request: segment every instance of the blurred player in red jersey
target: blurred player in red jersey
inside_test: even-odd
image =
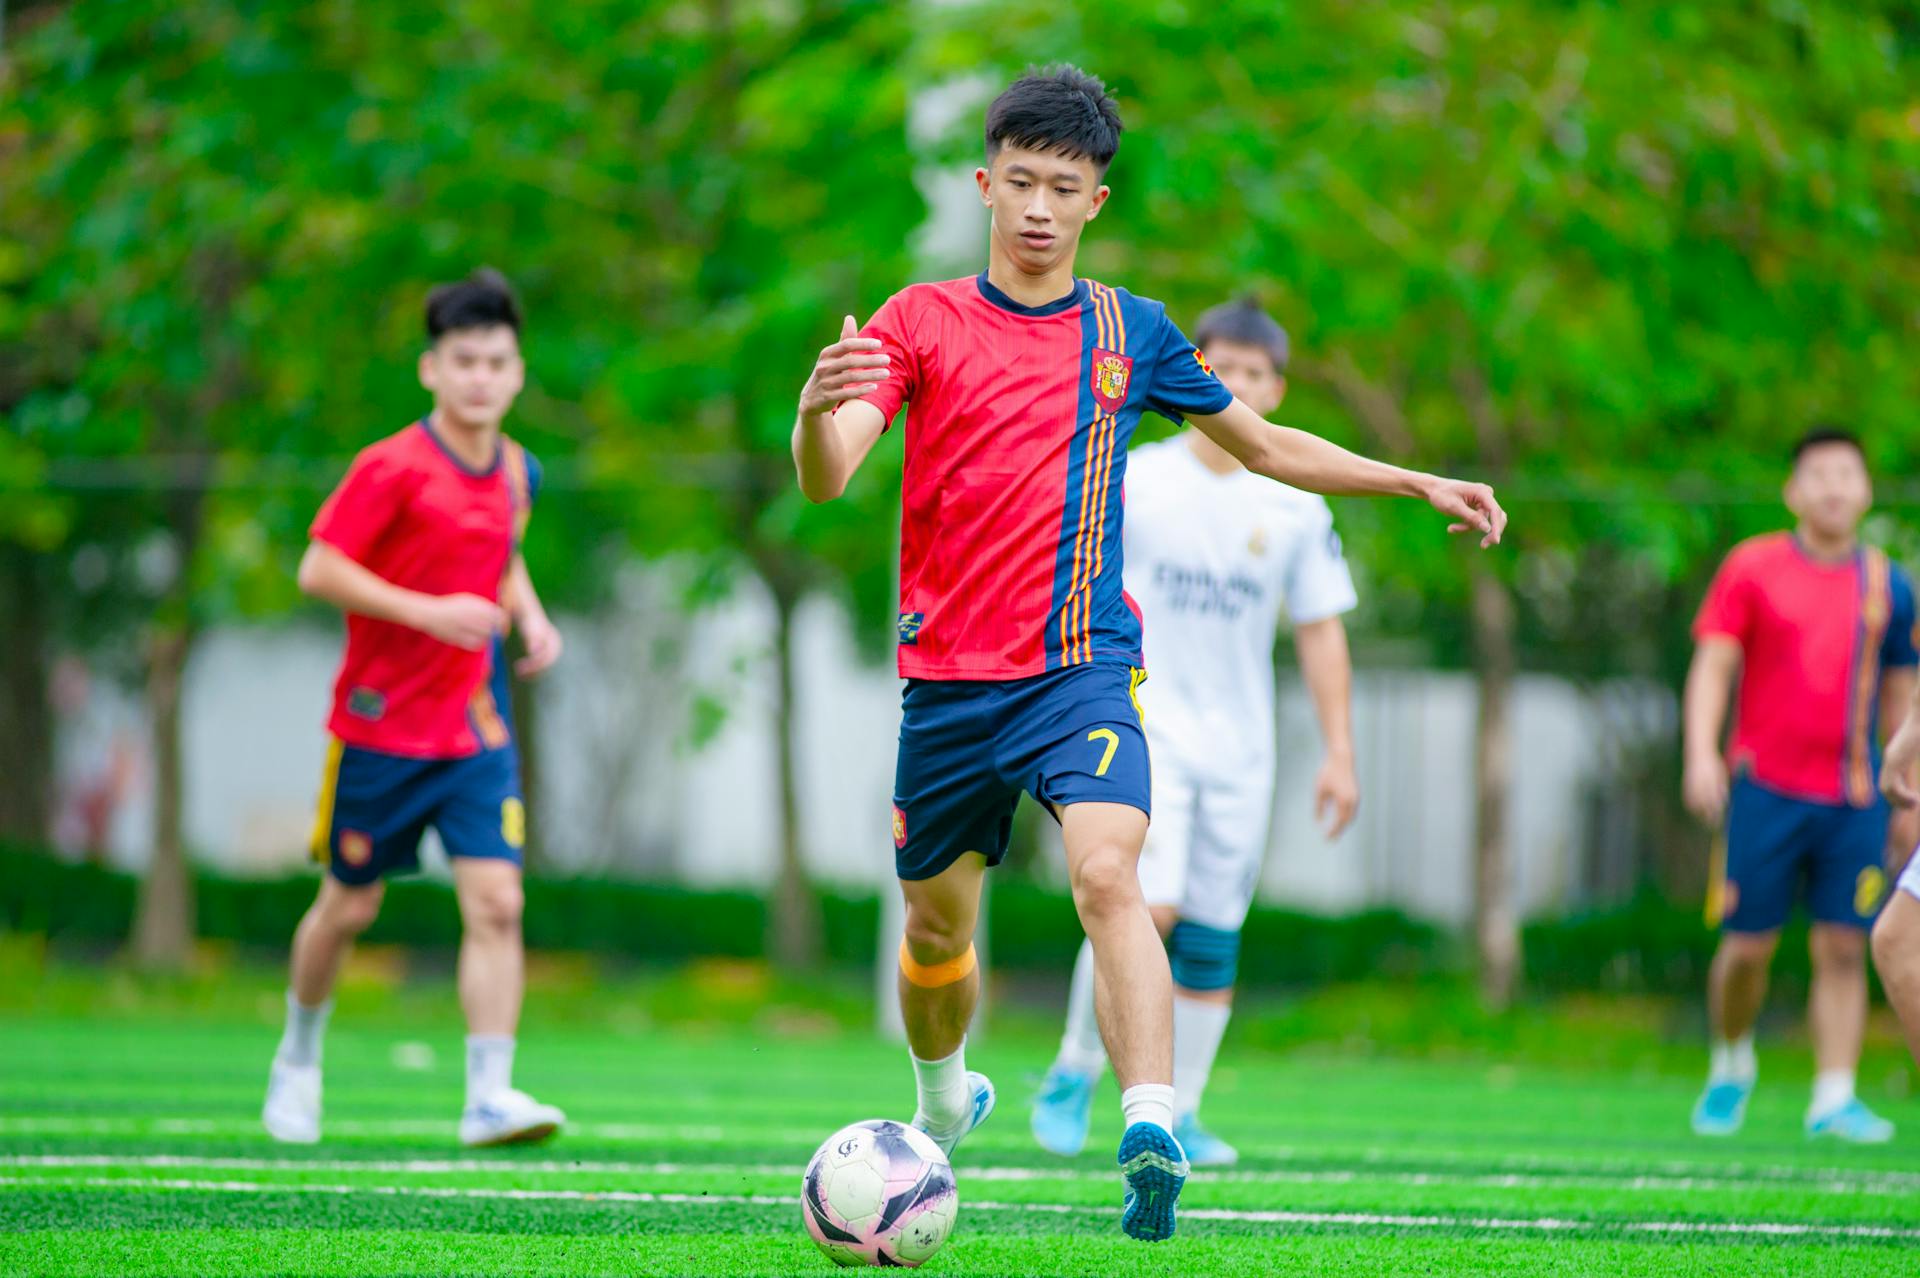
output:
[[[1094,949],[1098,1019],[1122,1093],[1123,1232],[1146,1241],[1168,1238],[1189,1163],[1173,1134],[1172,989],[1167,956],[1143,898],[1136,868],[1150,812],[1148,756],[1134,693],[1143,677],[1140,616],[1122,589],[1121,500],[1128,442],[1144,410],[1191,421],[1252,471],[1316,493],[1417,496],[1491,545],[1506,523],[1490,489],[1372,462],[1303,432],[1275,426],[1233,397],[1157,303],[1073,274],[1079,237],[1110,195],[1102,179],[1119,146],[1120,114],[1099,80],[1066,66],[1027,73],[989,106],[978,189],[991,221],[988,267],[976,277],[912,286],[888,300],[863,331],[848,317],[839,340],[822,351],[801,395],[792,445],[801,489],[815,502],[837,497],[905,402],[911,404],[905,423],[899,661],[905,689],[893,816],[897,871],[908,908],[899,987],[918,1090],[916,1124],[949,1150],[993,1109],[992,1084],[964,1067],[963,1043],[980,987],[973,942],[984,870],[1003,858],[1019,793],[1029,792],[1061,821],[1075,905]]]
[[[346,613],[347,639],[329,722],[331,740],[311,850],[329,871],[294,937],[287,1025],[273,1064],[262,1121],[278,1140],[310,1143],[320,1138],[321,1042],[337,972],[353,941],[378,915],[385,875],[416,870],[418,845],[427,826],[433,826],[451,858],[463,928],[457,983],[467,1020],[467,1099],[459,1127],[464,1144],[485,1145],[544,1139],[563,1124],[563,1113],[511,1087],[511,1068],[523,991],[521,854],[526,819],[506,702],[503,634],[517,626],[527,650],[516,672],[536,676],[560,657],[562,638],[542,609],[519,548],[539,482],[539,467],[501,428],[524,382],[518,306],[503,277],[484,271],[431,293],[425,316],[430,347],[419,357],[419,380],[434,398],[431,415],[363,450],[318,513],[298,576],[300,589]]]
[[[1722,563],[1694,625],[1697,649],[1685,690],[1685,799],[1710,826],[1726,821],[1725,864],[1715,868],[1709,911],[1723,931],[1708,982],[1712,1045],[1709,1079],[1693,1111],[1693,1128],[1704,1136],[1739,1131],[1757,1073],[1752,1036],[1779,933],[1803,891],[1814,921],[1810,939],[1813,974],[1809,1010],[1817,1072],[1805,1123],[1807,1134],[1858,1143],[1889,1141],[1894,1129],[1856,1097],[1854,1087],[1867,1010],[1866,955],[1868,932],[1885,896],[1889,811],[1875,785],[1882,706],[1898,715],[1915,687],[1915,596],[1910,580],[1883,552],[1859,543],[1859,528],[1873,497],[1860,441],[1844,430],[1821,427],[1798,443],[1785,495],[1798,527],[1743,542]],[[1736,678],[1739,695],[1730,746],[1724,755],[1720,743]]]

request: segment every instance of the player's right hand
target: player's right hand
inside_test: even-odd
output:
[[[1716,828],[1720,825],[1728,802],[1730,779],[1725,760],[1715,752],[1688,759],[1683,772],[1683,799],[1688,809],[1707,826]]]
[[[1916,773],[1920,771],[1920,724],[1911,718],[1902,725],[1886,748],[1881,766],[1880,787],[1885,798],[1896,807],[1910,809],[1920,805],[1920,785],[1916,785]]]
[[[424,605],[418,629],[434,638],[452,646],[471,651],[482,650],[506,629],[507,612],[494,602],[469,592],[429,598]]]
[[[834,410],[840,403],[861,397],[878,388],[879,383],[890,377],[890,361],[878,339],[857,337],[858,328],[853,317],[844,317],[840,340],[823,349],[801,394],[799,408],[801,415],[813,415]]]

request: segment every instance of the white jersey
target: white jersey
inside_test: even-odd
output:
[[[1325,499],[1240,469],[1222,476],[1203,464],[1183,437],[1136,448],[1128,459],[1124,522],[1125,586],[1142,611],[1147,679],[1139,691],[1157,775],[1163,763],[1216,776],[1258,774],[1261,785],[1270,785],[1274,750],[1274,641],[1283,615],[1299,626],[1351,611],[1358,599]]]

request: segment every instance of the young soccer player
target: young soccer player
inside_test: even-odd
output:
[[[1173,978],[1174,1134],[1194,1166],[1231,1165],[1238,1151],[1199,1125],[1198,1107],[1230,1014],[1242,927],[1257,885],[1267,843],[1274,792],[1274,646],[1283,608],[1292,624],[1301,672],[1314,701],[1326,753],[1314,787],[1315,806],[1336,838],[1358,809],[1350,710],[1351,667],[1342,616],[1358,602],[1325,499],[1254,475],[1207,434],[1191,430],[1184,437],[1142,447],[1129,457],[1124,537],[1126,585],[1143,610],[1147,667],[1156,674],[1140,691],[1152,764],[1152,820],[1138,867],[1144,898],[1169,951]],[[1087,942],[1075,963],[1064,1041],[1030,1113],[1033,1135],[1051,1153],[1077,1155],[1087,1136],[1091,1095],[1107,1059],[1094,1010],[1095,954]],[[1234,397],[1264,417],[1278,409],[1286,390],[1287,334],[1258,304],[1236,300],[1203,313],[1194,336],[1205,358]]]
[[[1719,570],[1694,625],[1697,647],[1684,695],[1685,799],[1692,812],[1711,826],[1725,818],[1725,866],[1716,868],[1710,911],[1724,930],[1709,976],[1710,1072],[1691,1121],[1702,1136],[1738,1132],[1757,1074],[1751,1030],[1763,1003],[1770,960],[1803,881],[1812,918],[1809,1015],[1817,1070],[1804,1126],[1808,1134],[1867,1144],[1890,1140],[1894,1129],[1855,1096],[1854,1085],[1867,1008],[1865,960],[1868,932],[1884,896],[1889,810],[1874,786],[1881,706],[1898,715],[1915,686],[1914,595],[1910,579],[1879,550],[1860,545],[1858,528],[1872,502],[1869,476],[1859,440],[1843,430],[1823,428],[1810,431],[1797,446],[1784,498],[1798,522],[1794,532],[1765,535],[1736,546]],[[1721,753],[1721,734],[1736,681],[1738,700],[1730,751]]]
[[[434,400],[430,416],[363,450],[317,514],[299,571],[300,588],[346,613],[347,640],[328,727],[332,737],[313,838],[313,854],[329,866],[318,895],[294,935],[286,1027],[272,1066],[262,1121],[276,1140],[305,1143],[319,1140],[321,1112],[321,1042],[338,968],[354,941],[379,912],[384,876],[416,870],[418,845],[426,826],[434,826],[451,859],[463,928],[457,984],[467,1020],[467,1097],[459,1137],[470,1146],[545,1139],[560,1128],[564,1114],[511,1087],[511,1068],[523,991],[521,853],[526,828],[518,761],[506,715],[500,636],[511,621],[528,650],[515,669],[524,677],[539,674],[560,657],[562,638],[544,612],[518,548],[541,472],[521,447],[502,435],[502,423],[524,383],[518,306],[503,278],[485,271],[432,292],[425,312],[429,346],[419,359],[419,378]]]
[[[907,912],[899,988],[919,1098],[914,1122],[948,1150],[992,1111],[992,1085],[964,1065],[963,1042],[980,986],[973,941],[984,871],[1003,857],[1019,793],[1029,791],[1061,821],[1074,900],[1095,955],[1096,1007],[1122,1093],[1123,1231],[1147,1241],[1169,1237],[1188,1162],[1173,1135],[1171,984],[1166,954],[1141,896],[1136,866],[1149,814],[1148,756],[1133,694],[1141,678],[1140,621],[1121,588],[1121,489],[1130,435],[1145,409],[1189,419],[1252,471],[1317,491],[1419,496],[1491,545],[1506,523],[1490,489],[1368,461],[1310,435],[1277,427],[1231,395],[1158,304],[1073,274],[1080,235],[1110,195],[1102,179],[1119,146],[1120,115],[1099,80],[1065,65],[1024,75],[988,108],[985,165],[975,175],[991,224],[987,267],[979,276],[910,287],[888,300],[862,332],[848,316],[839,340],[823,349],[801,394],[792,446],[801,490],[815,502],[837,497],[906,401],[899,656],[905,690],[892,821]]]
[[[1874,960],[1889,1000],[1902,1023],[1913,1058],[1920,1063],[1920,855],[1915,855],[1913,815],[1920,806],[1920,689],[1916,690],[1900,727],[1887,746],[1881,774],[1881,790],[1904,819],[1905,832],[1893,850],[1906,857],[1897,885],[1873,927],[1871,941]]]

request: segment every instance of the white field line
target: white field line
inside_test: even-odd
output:
[[[1209,1173],[1228,1180],[1234,1176],[1292,1178],[1304,1176],[1382,1180],[1397,1176],[1411,1178],[1401,1183],[1465,1184],[1483,1180],[1492,1187],[1533,1187],[1537,1175],[1540,1184],[1569,1184],[1576,1178],[1603,1179],[1608,1186],[1647,1179],[1650,1189],[1774,1183],[1871,1192],[1920,1192],[1920,1172],[1858,1168],[1730,1163],[1721,1164],[1655,1159],[1639,1161],[1605,1157],[1577,1161],[1540,1155],[1501,1154],[1482,1159],[1461,1151],[1414,1148],[1342,1150],[1284,1147],[1260,1149],[1260,1156],[1278,1161],[1306,1160],[1360,1163],[1352,1170]],[[258,1121],[250,1117],[203,1118],[58,1115],[0,1115],[0,1135],[163,1136],[258,1135]],[[720,1144],[777,1143],[809,1148],[819,1139],[818,1131],[696,1124],[576,1123],[567,1130],[583,1138],[619,1142],[668,1140]],[[328,1120],[325,1131],[331,1136],[456,1138],[457,1124],[453,1120]],[[1498,1173],[1464,1173],[1459,1180],[1433,1179],[1454,1173],[1404,1170],[1408,1162],[1495,1164]],[[1061,1177],[1048,1169],[1035,1169],[1035,1178]],[[1369,1170],[1371,1164],[1386,1164],[1379,1175]],[[1686,1184],[1661,1185],[1658,1177]],[[1017,1168],[1002,1178],[1019,1179]],[[1276,1179],[1271,1183],[1297,1183],[1291,1179]]]
[[[1763,1221],[1596,1221],[1547,1217],[1531,1218],[1331,1212],[1190,1209],[1182,1213],[1187,1218],[1230,1222],[1379,1228],[1571,1233],[1625,1233],[1879,1240],[1920,1242],[1920,1228]],[[626,1191],[539,1190],[460,1187],[323,1184],[267,1184],[246,1181],[136,1180],[103,1177],[69,1178],[0,1176],[0,1185],[41,1188],[139,1188],[161,1191],[255,1194],[297,1194],[503,1201],[548,1201],[650,1205],[799,1206],[799,1197],[771,1195],[704,1195]],[[1066,1204],[967,1202],[967,1210],[1027,1214],[1108,1216],[1114,1208]]]
[[[467,1174],[534,1175],[794,1177],[799,1174],[797,1165],[604,1161],[600,1160],[408,1159],[288,1159],[179,1155],[51,1155],[0,1155],[0,1167],[24,1169],[170,1170],[425,1175]],[[1274,1185],[1387,1185],[1537,1190],[1568,1189],[1641,1192],[1748,1191],[1757,1188],[1790,1188],[1778,1180],[1708,1177],[1481,1174],[1376,1171],[1347,1169],[1214,1171],[1196,1171],[1195,1183]],[[1115,1171],[1064,1167],[967,1167],[963,1178],[975,1182],[1105,1182],[1115,1177]],[[1864,1180],[1819,1180],[1798,1187],[1822,1194],[1908,1196],[1910,1187]]]

